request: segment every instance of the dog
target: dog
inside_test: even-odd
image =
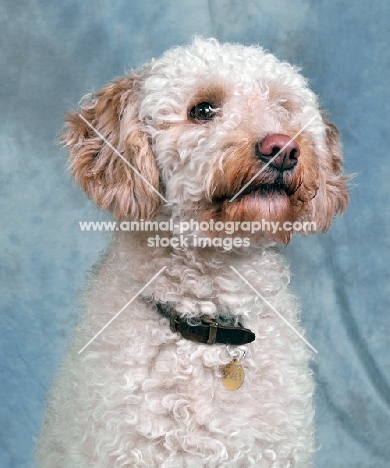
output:
[[[335,216],[344,212],[348,201],[348,177],[343,173],[341,144],[336,126],[329,123],[308,83],[294,66],[280,61],[257,45],[249,47],[196,37],[189,46],[174,48],[122,78],[116,79],[96,94],[85,97],[77,111],[68,113],[62,139],[70,154],[70,168],[80,186],[99,208],[110,210],[119,222],[111,243],[95,269],[84,297],[84,312],[53,387],[36,453],[39,468],[123,467],[170,468],[224,467],[299,468],[312,466],[316,446],[313,423],[314,382],[310,365],[314,355],[299,320],[300,304],[289,290],[289,268],[278,248],[299,232],[326,232]],[[144,229],[152,223],[154,231]]]

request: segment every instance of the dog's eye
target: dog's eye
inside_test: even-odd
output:
[[[201,121],[206,121],[211,120],[215,117],[216,113],[216,108],[211,103],[207,102],[202,102],[191,108],[189,115],[191,119]]]

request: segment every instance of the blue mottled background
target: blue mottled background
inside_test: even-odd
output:
[[[247,44],[260,43],[280,58],[300,65],[343,135],[347,171],[357,173],[348,212],[326,235],[304,239],[296,237],[286,250],[292,265],[293,287],[303,300],[305,322],[310,340],[319,350],[316,366],[318,439],[322,447],[317,456],[317,468],[388,468],[390,464],[389,248],[390,194],[389,142],[389,42],[390,3],[381,1],[246,0],[204,0],[96,1],[0,0],[0,152],[1,158],[0,195],[0,287],[1,321],[0,341],[0,467],[33,467],[32,454],[45,406],[45,394],[67,343],[67,338],[78,314],[74,299],[85,283],[85,273],[94,262],[107,240],[102,233],[81,233],[77,221],[109,219],[88,201],[66,173],[66,154],[56,143],[56,133],[60,130],[64,111],[75,106],[82,94],[100,88],[106,81],[147,60],[173,45],[187,43],[194,33]]]

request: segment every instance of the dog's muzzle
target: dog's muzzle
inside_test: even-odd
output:
[[[179,316],[170,303],[157,303],[156,305],[159,312],[165,317],[169,318],[170,324],[170,328],[173,332],[180,333],[186,339],[200,343],[215,344],[219,344],[242,345],[247,344],[255,340],[255,334],[249,329],[243,327],[238,321],[237,325],[235,318],[220,315],[214,318],[203,315],[194,319],[190,319]]]

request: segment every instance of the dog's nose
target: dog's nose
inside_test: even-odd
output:
[[[288,170],[294,168],[298,161],[300,150],[298,143],[293,139],[286,135],[280,134],[268,134],[262,141],[257,144],[258,156],[263,162],[268,163],[271,159],[270,165],[280,170]],[[272,160],[273,156],[274,158],[278,153],[278,156]]]

